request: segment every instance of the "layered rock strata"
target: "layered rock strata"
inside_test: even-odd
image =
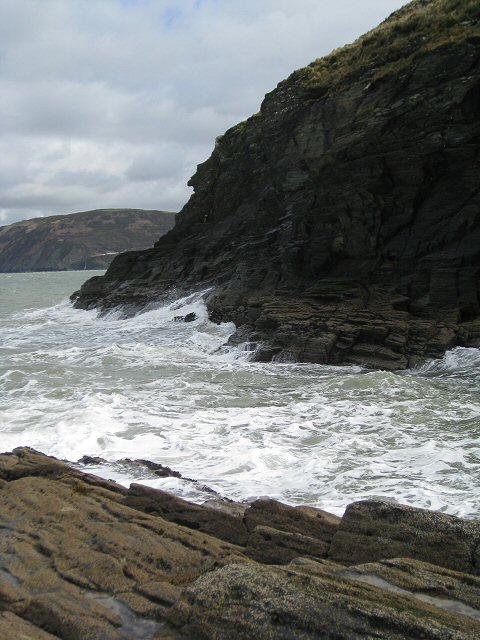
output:
[[[175,228],[147,252],[121,254],[113,263],[105,277],[88,281],[82,288],[76,306],[144,305],[175,292],[209,289],[206,299],[213,321],[234,321],[238,329],[235,341],[256,343],[256,359],[332,363],[353,363],[387,369],[403,369],[427,357],[437,357],[456,345],[480,346],[480,10],[477,0],[415,0],[353,44],[296,72],[265,97],[259,113],[226,132],[217,142],[211,157],[199,167],[190,182],[195,193],[177,217]]]
[[[30,449],[22,448],[0,455],[0,637],[9,640],[32,638],[40,640],[222,640],[312,639],[358,640],[370,637],[389,640],[433,639],[438,640],[474,640],[480,636],[480,521],[466,521],[442,514],[380,501],[367,501],[351,505],[341,519],[315,508],[288,506],[266,498],[247,505],[213,500],[206,505],[193,505],[159,490],[133,485],[129,489],[80,471]]]

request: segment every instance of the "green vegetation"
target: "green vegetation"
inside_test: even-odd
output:
[[[328,92],[334,91],[346,80],[366,75],[371,82],[386,76],[398,74],[409,67],[415,58],[439,47],[469,41],[478,43],[480,36],[480,3],[476,0],[415,0],[393,14],[376,28],[363,36],[352,44],[336,50],[326,57],[316,60],[307,67],[294,72],[291,78],[299,78],[308,88]]]

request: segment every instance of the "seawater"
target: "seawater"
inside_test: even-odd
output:
[[[234,330],[233,324],[211,324],[200,293],[125,319],[119,310],[101,318],[96,311],[74,310],[67,298],[92,272],[0,274],[0,449],[5,452],[23,444],[73,462],[86,454],[107,459],[110,464],[87,469],[123,483],[142,482],[199,502],[210,496],[201,487],[201,482],[231,499],[246,500],[267,495],[292,504],[312,504],[341,515],[348,502],[373,497],[385,497],[466,517],[480,517],[480,350],[459,348],[412,371],[395,373],[344,367],[298,364],[265,364],[250,362],[247,350],[222,347]],[[200,484],[154,476],[147,470],[128,468],[115,463],[124,457],[144,458],[167,465]],[[194,311],[198,319],[191,323],[174,323],[174,317]]]

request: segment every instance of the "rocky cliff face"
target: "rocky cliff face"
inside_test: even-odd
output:
[[[480,344],[480,67],[480,9],[477,0],[415,0],[355,43],[292,74],[265,98],[259,113],[220,136],[211,156],[190,180],[195,193],[177,217],[175,228],[149,251],[118,256],[104,278],[84,284],[77,306],[106,306],[159,299],[173,286],[187,290],[212,287],[206,298],[213,320],[236,322],[238,339],[258,342],[257,359],[339,363],[347,362],[392,369],[406,368],[426,357],[438,356],[451,346]]]
[[[0,272],[14,272],[89,269],[105,269],[117,253],[130,249],[144,249],[152,246],[156,239],[172,228],[175,214],[170,212],[133,209],[102,209],[92,211],[33,219],[19,222],[0,228]]]

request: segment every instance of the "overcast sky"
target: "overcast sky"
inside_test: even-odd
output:
[[[217,135],[257,111],[265,93],[293,71],[364,33],[406,2],[402,0],[0,0],[0,224],[37,216],[107,207],[129,207],[179,210],[192,192],[186,184],[197,164],[209,157]]]

